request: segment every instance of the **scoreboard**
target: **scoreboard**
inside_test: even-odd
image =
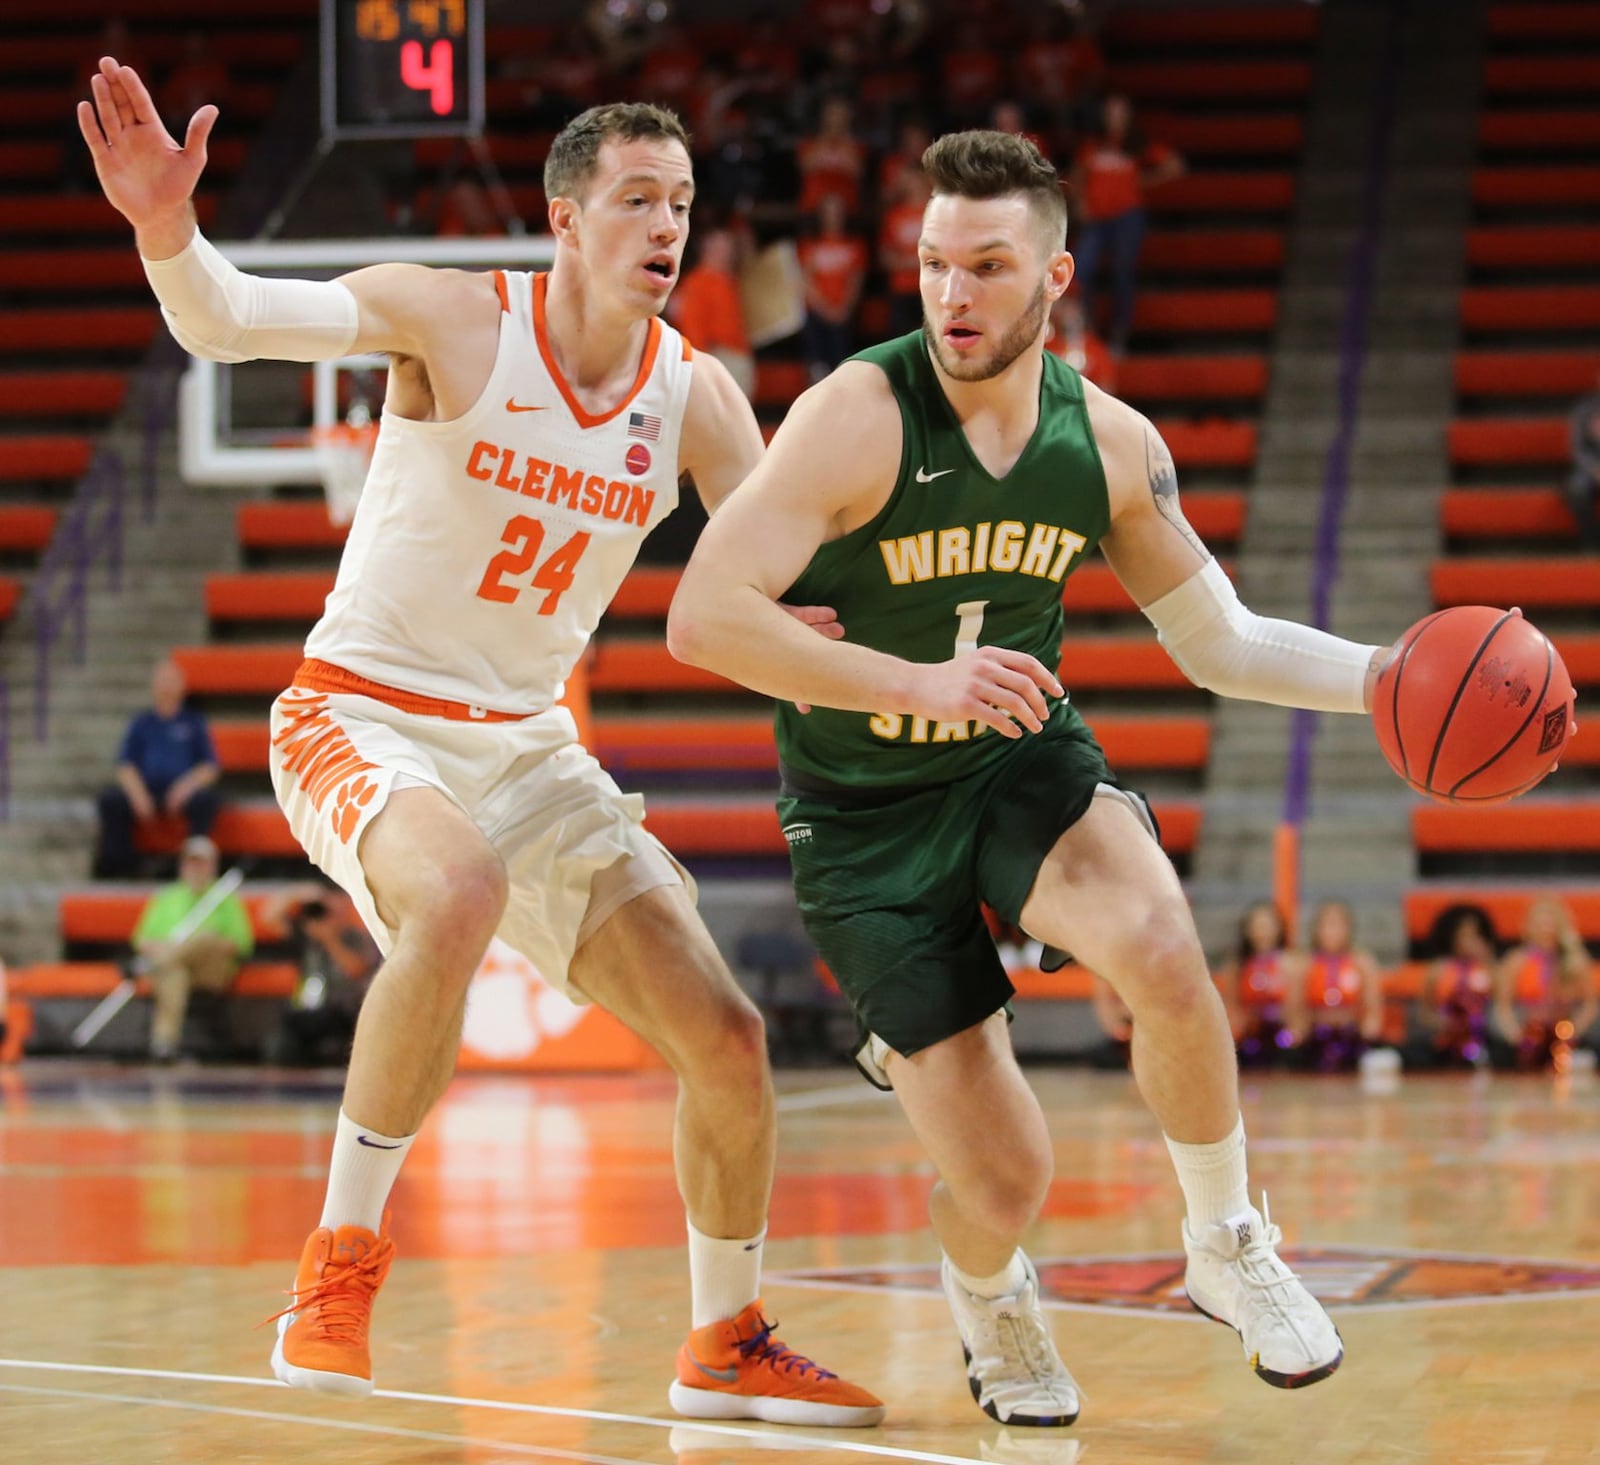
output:
[[[324,140],[476,135],[482,132],[484,116],[484,0],[321,0],[321,109]]]

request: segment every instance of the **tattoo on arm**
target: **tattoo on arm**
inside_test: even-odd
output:
[[[1210,558],[1208,550],[1184,517],[1179,501],[1176,468],[1169,450],[1158,435],[1147,430],[1145,440],[1148,479],[1151,493],[1157,510],[1187,541],[1203,560]]]

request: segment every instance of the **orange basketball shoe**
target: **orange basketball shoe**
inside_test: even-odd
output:
[[[278,1336],[271,1359],[275,1377],[290,1386],[358,1398],[370,1397],[373,1387],[368,1335],[374,1297],[387,1275],[396,1251],[385,1229],[377,1235],[363,1226],[319,1227],[308,1236],[300,1261],[291,1306],[267,1321],[278,1321]]]
[[[884,1406],[876,1397],[797,1354],[772,1335],[776,1325],[764,1319],[759,1298],[731,1320],[722,1320],[692,1331],[677,1356],[677,1376],[669,1391],[670,1404],[680,1414],[694,1418],[725,1419],[749,1418],[780,1424],[847,1427],[876,1425],[884,1417]]]

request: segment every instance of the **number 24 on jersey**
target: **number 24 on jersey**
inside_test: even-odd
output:
[[[519,514],[511,518],[502,531],[501,542],[509,547],[491,558],[477,592],[478,598],[508,604],[515,602],[524,588],[547,592],[537,614],[546,616],[553,615],[563,594],[572,586],[577,567],[590,541],[588,532],[577,532],[542,561],[526,587],[506,581],[525,575],[536,564],[545,538],[545,526],[535,518]]]

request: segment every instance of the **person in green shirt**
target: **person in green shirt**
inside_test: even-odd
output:
[[[156,891],[142,911],[131,942],[148,971],[154,1002],[149,1055],[156,1062],[172,1062],[178,1055],[184,1019],[191,990],[226,991],[244,960],[253,952],[254,941],[249,915],[237,894],[228,894],[181,942],[171,939],[183,920],[218,879],[218,849],[209,838],[194,835],[182,845],[178,880]]]
[[[1250,612],[1181,512],[1174,459],[1152,424],[1043,348],[1050,311],[1073,280],[1060,178],[1031,142],[1011,134],[977,130],[940,137],[921,159],[933,186],[918,244],[923,328],[857,355],[797,400],[762,460],[710,521],[679,584],[667,621],[674,655],[776,698],[781,820],[805,924],[859,1019],[862,1071],[895,1094],[941,1176],[929,1206],[974,1400],[1001,1423],[1061,1427],[1077,1418],[1080,1391],[1053,1346],[1036,1271],[1019,1244],[1048,1196],[1055,1160],[1044,1113],[1017,1065],[1006,1026],[1012,988],[980,915],[984,904],[1046,947],[1070,952],[1109,984],[1131,1014],[1131,1057],[1140,1088],[1161,1124],[1185,1198],[1186,1289],[1195,1308],[1239,1331],[1246,1361],[1267,1384],[1294,1389],[1330,1376],[1343,1349],[1333,1322],[1275,1251],[1282,1232],[1250,1201],[1231,1032],[1179,883],[1143,800],[1120,785],[1068,695],[1075,645],[1064,638],[1062,584],[1097,547],[1187,677],[1221,695],[1361,715],[1388,651]],[[830,640],[784,613],[784,602],[832,609],[845,636]]]

